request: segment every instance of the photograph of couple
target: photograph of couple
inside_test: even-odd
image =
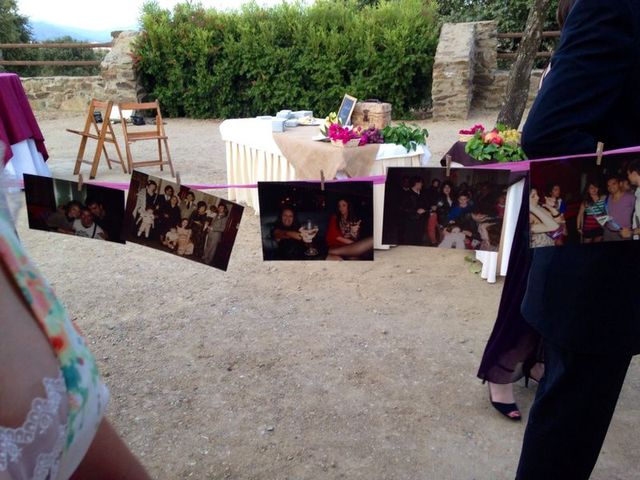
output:
[[[125,243],[122,233],[122,229],[124,213],[124,191],[112,189],[84,183],[78,190],[78,183],[70,181],[39,176],[24,174],[24,183],[29,225],[33,229],[55,232],[83,237],[120,243]]]
[[[304,182],[259,182],[258,187],[261,216],[263,260],[373,260],[373,188],[371,182],[349,182],[327,183],[322,191],[320,183]]]
[[[531,162],[530,215],[530,243],[533,248],[566,245],[640,240],[640,158],[632,155],[605,156],[599,167],[595,158],[550,161],[546,162]]]
[[[215,196],[181,186],[161,178],[134,171],[132,175],[126,207],[125,217],[127,220],[126,237],[128,241],[171,253],[223,270],[227,269],[244,207]]]
[[[451,169],[449,178],[443,168],[389,168],[385,184],[383,243],[394,245],[412,245],[475,250],[498,251],[501,239],[509,175],[509,171],[489,169]]]

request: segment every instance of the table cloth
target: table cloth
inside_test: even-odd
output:
[[[0,139],[5,145],[5,152],[2,159],[8,173],[18,179],[22,179],[24,173],[51,176],[50,172],[45,162],[48,156],[44,141],[44,138],[29,104],[27,97],[19,77],[15,74],[9,73],[0,73]]]
[[[287,159],[275,140],[273,135],[288,135],[273,133],[270,119],[231,119],[223,121],[219,128],[222,138],[225,142],[226,153],[227,180],[229,185],[248,185],[263,181],[320,180],[320,167],[314,177],[307,171],[301,175],[293,164],[300,159],[291,162]],[[400,145],[382,144],[356,148],[368,149],[374,158],[368,163],[369,175],[384,175],[389,167],[425,166],[431,160],[431,154],[426,145],[418,145],[417,150],[410,152]],[[316,143],[311,139],[320,132],[317,126],[299,126],[290,129],[289,133],[302,140],[306,137],[313,148],[321,148],[338,158],[335,164],[346,168],[335,170],[335,177],[340,178],[350,177],[349,172],[363,173],[359,166],[348,166],[350,153],[327,143]],[[382,235],[382,217],[384,198],[384,184],[374,184],[374,248],[385,249],[390,247],[381,243]],[[259,212],[258,194],[255,188],[229,188],[229,199],[244,203]],[[333,178],[334,169],[326,167],[325,175],[327,179]]]

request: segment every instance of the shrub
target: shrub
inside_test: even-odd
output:
[[[284,3],[268,9],[250,3],[238,12],[221,12],[188,3],[177,5],[172,12],[151,3],[145,5],[142,17],[143,33],[134,47],[136,64],[142,84],[152,97],[158,99],[169,116],[212,117],[238,117],[274,113],[280,109],[312,109],[320,116],[337,109],[345,92],[360,98],[376,98],[393,103],[395,116],[406,116],[411,110],[425,107],[429,100],[433,60],[438,39],[439,23],[435,0],[409,0],[382,1],[375,5],[363,5],[355,0],[319,0],[310,6]]]

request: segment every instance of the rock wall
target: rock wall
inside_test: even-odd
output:
[[[71,77],[67,76],[22,78],[22,82],[32,107],[36,111],[51,111],[56,110],[85,112],[92,98],[117,102],[128,101],[136,101],[138,88],[131,53],[131,44],[139,32],[126,31],[114,33],[113,46],[100,65],[101,75],[93,76]]]
[[[472,108],[482,108],[481,106],[492,98],[488,90],[495,82],[497,67],[497,50],[498,46],[497,35],[497,22],[493,21],[475,22],[475,47],[473,93]]]
[[[104,98],[104,80],[99,76],[68,77],[64,76],[40,77],[23,78],[22,82],[33,111],[86,111],[89,101],[94,97],[100,99]]]
[[[492,21],[443,25],[434,64],[432,93],[433,103],[433,118],[437,120],[466,119],[471,109],[499,109],[504,102],[509,71],[498,69],[497,56],[497,23]],[[533,101],[537,94],[541,70],[532,71],[529,95],[529,106]]]
[[[495,74],[494,82],[486,87],[486,94],[480,99],[474,99],[473,108],[495,110],[501,107],[505,99],[506,89],[509,75],[509,71],[503,70],[497,70]],[[541,76],[543,70],[533,70],[530,79],[530,85],[528,101],[528,107],[532,104],[536,97]]]
[[[445,120],[459,117],[464,112],[469,112],[473,95],[473,83],[475,59],[475,23],[460,23],[456,24],[446,23],[442,27],[433,68],[433,85],[432,89],[433,111],[433,120]]]

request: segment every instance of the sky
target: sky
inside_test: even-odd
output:
[[[92,30],[109,31],[137,28],[138,20],[144,0],[17,0],[19,12],[34,21],[41,21],[63,26]],[[206,7],[213,7],[220,10],[237,8],[249,0],[201,0],[199,3]],[[155,0],[163,8],[172,8],[180,0]],[[283,0],[255,0],[259,5],[268,6],[281,3]]]

